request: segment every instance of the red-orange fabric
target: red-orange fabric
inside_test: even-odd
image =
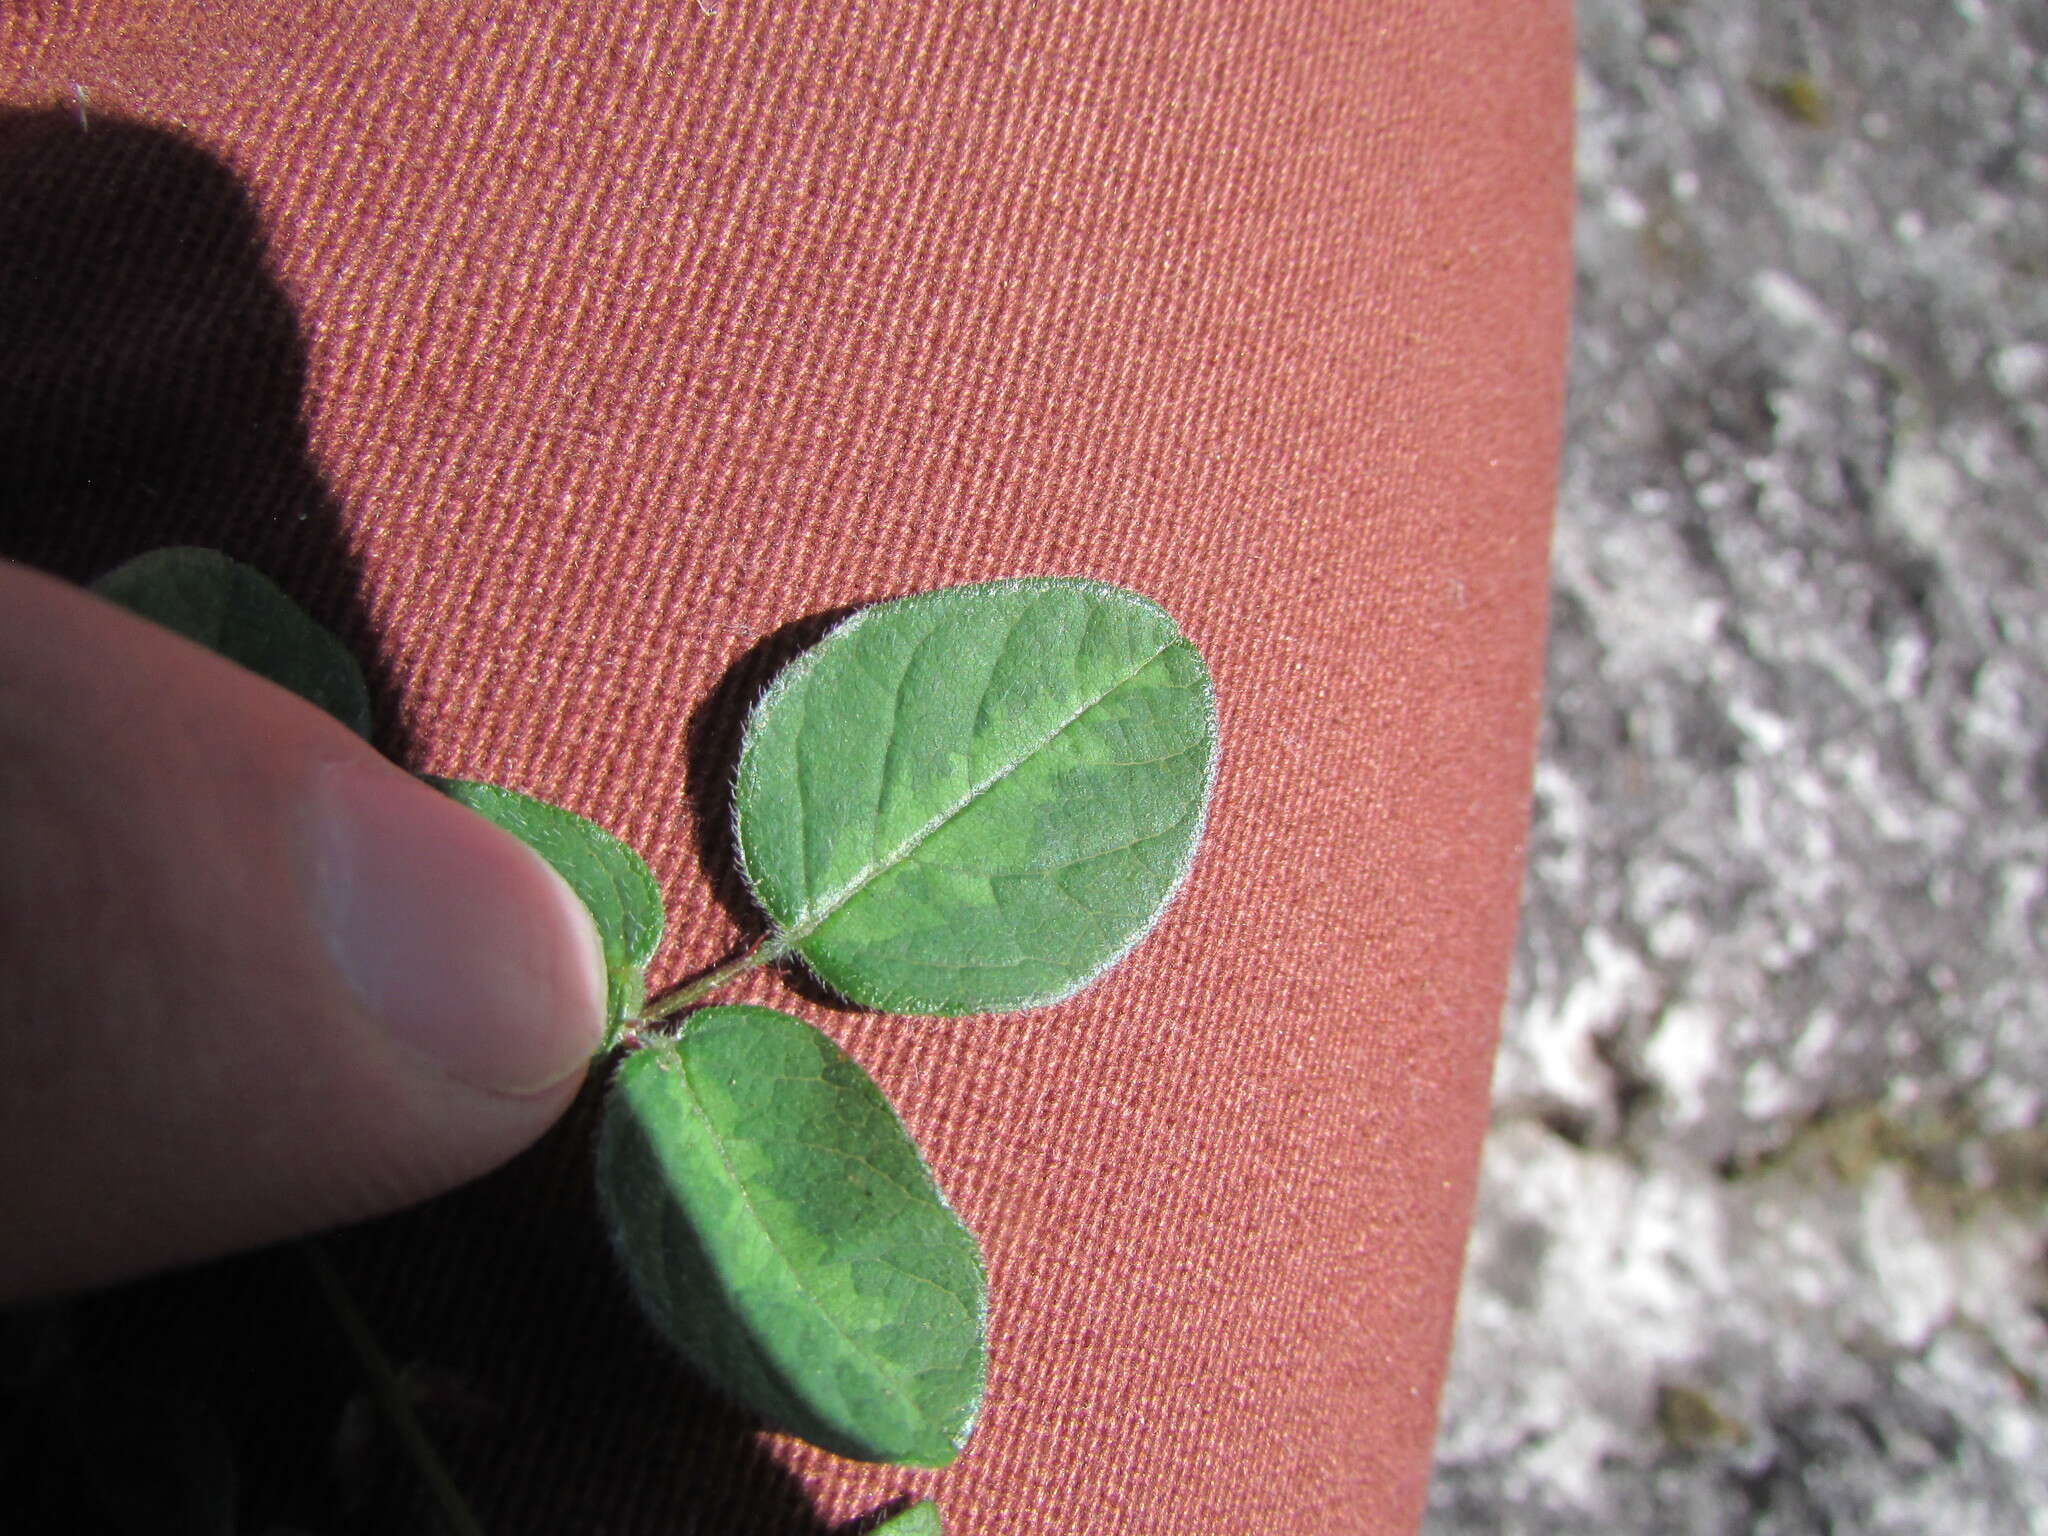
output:
[[[202,498],[170,499],[159,533],[247,550],[378,655],[409,764],[507,782],[590,814],[647,853],[675,915],[655,976],[673,980],[729,953],[746,931],[707,828],[722,725],[781,650],[756,643],[792,622],[945,583],[1032,572],[1098,576],[1159,599],[1209,657],[1225,750],[1206,846],[1177,907],[1120,971],[1073,1003],[1017,1018],[914,1023],[838,1010],[770,975],[743,989],[828,1027],[889,1090],[988,1254],[994,1369],[971,1451],[943,1474],[857,1467],[783,1441],[769,1447],[810,1503],[732,1490],[747,1429],[652,1352],[580,1210],[575,1128],[459,1206],[460,1255],[422,1219],[349,1251],[367,1306],[407,1354],[458,1364],[512,1410],[456,1447],[493,1531],[793,1532],[929,1490],[956,1536],[1410,1530],[1422,1499],[1517,889],[1536,696],[1566,299],[1570,42],[1563,0],[1382,5],[1181,0],[1010,6],[643,0],[239,5],[137,0],[11,10],[0,90],[23,132],[170,130],[232,171],[304,341],[303,444],[205,448]],[[117,386],[207,399],[207,374],[185,388],[174,303],[117,320],[170,380]],[[87,568],[125,550],[86,491],[45,562]],[[169,184],[150,215],[174,244],[213,217]],[[347,559],[297,532],[325,521]]]

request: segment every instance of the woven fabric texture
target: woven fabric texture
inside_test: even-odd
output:
[[[211,542],[259,563],[374,657],[387,746],[411,766],[519,786],[595,817],[648,854],[676,916],[655,976],[680,980],[759,931],[732,879],[721,811],[737,714],[769,673],[848,607],[951,582],[1046,572],[1118,581],[1162,601],[1210,660],[1225,751],[1206,847],[1176,908],[1121,970],[1071,1004],[1006,1020],[909,1022],[848,1012],[781,976],[754,976],[740,996],[790,1008],[833,1032],[890,1092],[986,1250],[992,1277],[992,1387],[971,1452],[944,1474],[858,1467],[755,1432],[666,1361],[628,1308],[588,1212],[583,1120],[438,1212],[375,1225],[337,1250],[394,1353],[456,1374],[493,1412],[447,1423],[451,1457],[493,1531],[817,1533],[928,1490],[956,1536],[1411,1530],[1420,1509],[1516,897],[1535,708],[1568,270],[1568,16],[1549,3],[970,5],[668,0],[233,5],[137,0],[9,8],[0,38],[0,499],[8,553],[83,577],[148,543]]]

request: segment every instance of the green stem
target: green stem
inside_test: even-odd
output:
[[[749,952],[708,972],[698,979],[667,994],[644,1011],[639,1022],[653,1024],[667,1019],[696,1003],[734,978],[752,969],[778,961],[790,948],[786,941],[772,937],[764,940]]]
[[[483,1531],[415,1413],[403,1380],[381,1347],[324,1251],[311,1239],[299,1245],[320,1290],[369,1381],[373,1395],[436,1502],[449,1529],[457,1536],[485,1536]]]

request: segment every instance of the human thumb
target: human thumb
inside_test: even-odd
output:
[[[345,727],[289,693],[89,594],[0,561],[0,1303],[111,1280],[402,1207],[494,1167],[537,1137],[573,1097],[603,1028],[603,963],[591,921],[562,879],[520,842],[386,762]]]

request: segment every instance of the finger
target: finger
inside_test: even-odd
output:
[[[596,936],[573,892],[525,845],[387,763],[337,721],[273,685],[77,589],[0,562],[0,1301],[112,1279],[397,1208],[488,1170],[533,1140],[572,1098],[602,1029],[603,968]]]

